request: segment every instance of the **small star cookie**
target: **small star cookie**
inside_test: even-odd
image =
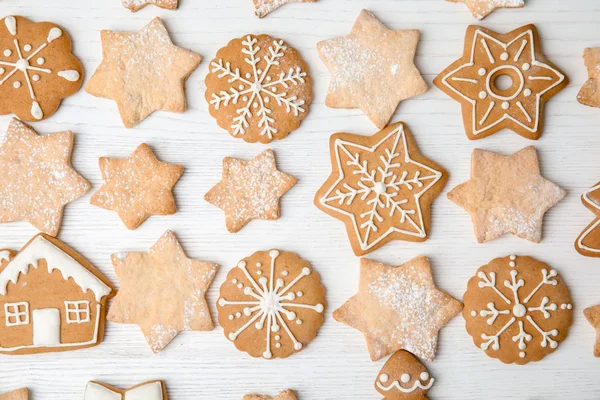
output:
[[[84,400],[167,400],[167,394],[166,387],[162,381],[152,381],[143,383],[126,390],[119,389],[102,383],[92,381],[87,383]]]
[[[102,62],[86,85],[85,90],[94,96],[112,99],[116,102],[125,127],[129,128],[135,126],[152,113],[159,110],[182,113],[186,110],[185,81],[201,62],[202,57],[194,52],[177,47],[172,42],[167,31],[160,18],[156,17],[138,33],[101,31],[103,54]]]
[[[178,0],[121,0],[123,7],[127,8],[133,12],[135,12],[149,5],[154,5],[158,7],[166,9],[173,10],[177,9],[178,5]]]
[[[428,87],[414,63],[414,59],[420,34],[418,30],[390,30],[368,11],[363,10],[356,21],[350,33],[346,36],[319,42],[317,46],[321,58],[331,73],[332,77],[326,100],[326,106],[334,108],[360,108],[378,128],[382,129],[387,125],[401,101],[424,93]]]
[[[594,347],[594,357],[600,357],[600,305],[596,305],[591,307],[584,309],[584,315],[590,324],[596,331],[596,339]]]
[[[413,259],[398,267],[389,266],[364,258],[360,259],[360,277],[358,294],[351,298],[332,314],[335,319],[364,333],[371,360],[376,361],[398,350],[405,349],[428,361],[434,361],[439,330],[461,311],[462,303],[438,289],[433,282],[429,260],[422,256]]]
[[[524,0],[446,0],[448,1],[456,3],[460,2],[465,4],[469,9],[475,18],[479,20],[483,19],[488,15],[495,10],[499,8],[520,8],[524,7]]]
[[[127,228],[132,230],[138,228],[150,215],[173,215],[177,210],[172,190],[184,171],[182,166],[159,161],[147,144],[142,143],[128,158],[116,158],[100,157],[99,164],[105,184],[92,196],[90,203],[104,209],[116,211]]]
[[[599,182],[581,196],[582,203],[591,211],[595,214],[595,218],[578,237],[575,243],[576,250],[582,255],[590,257],[600,257],[600,229],[597,228],[600,226],[600,182]]]
[[[214,327],[209,308],[205,297],[219,267],[215,264],[188,258],[172,231],[166,231],[148,252],[112,253],[111,260],[121,286],[109,309],[107,320],[117,323],[134,324],[139,326],[153,352],[158,353],[165,347],[182,331],[211,331]]]
[[[537,154],[535,147],[529,146],[509,156],[505,156],[476,148],[472,154],[471,179],[448,192],[448,198],[471,214],[476,237],[479,243],[493,240],[507,233],[511,233],[521,238],[537,243],[542,239],[542,225],[544,214],[566,196],[567,192],[551,182],[543,178],[540,172]]]
[[[8,393],[2,394],[0,394],[0,400],[28,400],[29,396],[28,395],[28,390],[25,388],[21,389],[19,389]]]
[[[584,60],[588,71],[589,79],[584,84],[578,93],[577,100],[582,104],[593,107],[600,107],[600,48],[586,48],[584,52]]]
[[[319,0],[253,0],[254,5],[255,9],[255,14],[260,18],[264,17],[284,4],[293,3],[304,2],[302,3],[315,2]]]
[[[297,400],[296,393],[292,390],[288,389],[283,391],[274,397],[264,395],[250,394],[245,395],[242,400]]]
[[[375,388],[384,398],[384,400],[427,400],[426,394],[433,385],[435,380],[429,374],[426,369],[417,358],[407,351],[401,350],[393,354],[386,362],[375,381]]]

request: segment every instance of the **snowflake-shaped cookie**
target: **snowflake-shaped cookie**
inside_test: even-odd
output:
[[[27,121],[38,121],[51,116],[58,108],[62,99],[77,92],[82,84],[82,67],[80,62],[71,52],[71,39],[58,25],[46,22],[34,23],[20,16],[8,16],[0,21],[0,114],[14,113],[21,119]]]
[[[275,250],[257,252],[241,261],[229,273],[220,290],[220,297],[217,303],[220,323],[228,339],[232,341],[236,347],[254,357],[263,357],[267,359],[287,357],[303,348],[305,344],[314,339],[319,328],[322,324],[325,305],[325,289],[322,285],[318,274],[312,270],[310,264],[293,253]]]
[[[216,57],[210,64],[210,71],[206,78],[206,97],[211,115],[217,119],[217,123],[233,136],[242,138],[246,141],[268,143],[275,139],[281,139],[297,128],[306,115],[312,99],[312,81],[307,71],[307,66],[296,50],[286,45],[282,40],[273,38],[267,35],[248,35],[242,38],[233,40],[225,47],[219,50]]]
[[[504,363],[526,364],[531,361],[538,361],[555,350],[566,337],[572,321],[573,307],[568,289],[556,271],[544,263],[527,256],[519,257],[512,256],[495,259],[487,265],[480,268],[475,276],[469,280],[468,287],[463,300],[464,304],[463,315],[466,321],[466,328],[476,345],[485,351],[488,356],[498,359]]]

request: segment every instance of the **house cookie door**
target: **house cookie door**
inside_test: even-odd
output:
[[[55,308],[43,309],[33,310],[32,316],[33,322],[33,342],[34,346],[38,346],[51,347],[60,345],[60,311]]]

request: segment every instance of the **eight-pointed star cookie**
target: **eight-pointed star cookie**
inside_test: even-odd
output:
[[[247,162],[239,159],[227,157],[223,160],[222,180],[212,188],[205,196],[206,201],[220,208],[224,211],[226,219],[226,226],[229,232],[234,233],[240,230],[249,222],[254,219],[275,220],[279,218],[280,212],[279,199],[296,184],[297,179],[278,170],[276,165],[275,156],[272,150],[268,149]]]
[[[297,400],[296,393],[292,390],[288,389],[281,392],[275,397],[263,395],[253,394],[249,394],[244,396],[242,400]]]
[[[349,35],[320,42],[316,44],[321,58],[332,74],[332,78],[326,100],[326,106],[334,108],[360,108],[380,130],[387,125],[401,101],[424,93],[428,87],[414,63],[414,59],[420,34],[418,30],[390,30],[368,11],[363,9]]]
[[[462,303],[438,289],[433,282],[429,260],[423,256],[419,256],[398,267],[390,266],[364,258],[360,259],[360,277],[358,294],[351,298],[333,313],[334,318],[362,332],[366,340],[371,359],[376,361],[400,349],[406,350],[425,360],[433,361],[436,350],[438,332],[447,322],[461,311]]]
[[[112,322],[139,325],[152,351],[157,354],[165,347],[182,331],[210,331],[214,327],[205,295],[219,267],[217,264],[191,259],[187,257],[172,231],[166,231],[148,252],[113,253],[111,259],[120,283],[120,288],[109,310],[107,319]]]
[[[319,0],[253,0],[255,9],[255,14],[260,18],[264,17],[281,6],[285,4],[291,3],[306,2],[315,2]]]
[[[584,309],[584,315],[593,328],[596,330],[596,339],[594,347],[594,357],[600,357],[600,305],[595,305]]]
[[[568,85],[568,78],[542,55],[540,40],[536,27],[532,25],[523,26],[506,34],[501,34],[479,26],[472,25],[467,29],[463,56],[440,73],[434,80],[434,84],[451,97],[461,103],[465,129],[469,139],[473,140],[485,138],[505,128],[509,129],[526,138],[534,140],[538,139],[542,132],[544,103]],[[510,83],[508,87],[503,86],[503,82]]]
[[[476,237],[479,243],[493,240],[508,232],[533,242],[540,243],[542,235],[542,225],[544,214],[566,196],[567,192],[541,176],[536,148],[529,146],[509,156],[505,156],[476,148],[472,153],[471,180],[457,186],[448,193],[448,198],[471,214]]]
[[[584,52],[584,59],[586,67],[588,71],[589,79],[584,84],[580,90],[577,97],[578,101],[582,104],[593,107],[600,107],[600,48],[586,48]]]
[[[135,126],[153,112],[159,110],[183,113],[186,109],[185,81],[201,62],[202,57],[194,52],[175,46],[172,42],[167,31],[160,18],[156,17],[138,33],[101,31],[103,54],[102,62],[86,85],[86,91],[95,96],[112,99],[116,102],[124,125],[129,128]]]
[[[123,7],[127,8],[133,12],[135,12],[149,5],[154,5],[158,7],[166,9],[173,10],[177,9],[178,5],[178,0],[121,0]]]
[[[421,155],[411,134],[403,123],[399,122],[380,131],[372,136],[364,136],[345,133],[334,134],[330,139],[332,174],[315,195],[314,204],[326,213],[344,222],[355,255],[364,255],[384,245],[391,240],[426,241],[430,225],[430,205],[442,190],[448,178],[448,173],[440,166]]]
[[[0,394],[0,400],[28,400],[28,389],[24,388],[7,393],[3,394]]]
[[[0,223],[21,220],[26,220],[39,230],[55,237],[59,231],[65,205],[83,196],[90,188],[90,184],[71,167],[70,159],[73,147],[74,135],[71,131],[66,131],[39,136],[31,127],[12,117],[3,143],[0,148]]]
[[[498,8],[520,8],[524,7],[524,0],[446,0],[455,3],[459,2],[464,3],[469,9],[474,17],[479,20],[483,19],[492,12]]]
[[[142,143],[128,158],[116,158],[100,157],[99,164],[105,184],[91,197],[91,204],[110,210],[116,211],[121,219],[128,229],[135,229],[145,221],[150,215],[173,215],[177,210],[172,190],[182,174],[184,169],[182,166],[159,161],[147,144]]]

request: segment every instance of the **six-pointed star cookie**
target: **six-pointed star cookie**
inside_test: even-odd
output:
[[[433,361],[436,351],[438,331],[453,317],[461,311],[462,303],[438,289],[433,282],[429,260],[421,255],[398,267],[389,266],[362,257],[360,263],[360,277],[358,294],[351,298],[333,313],[334,318],[362,332],[366,340],[371,359],[376,361],[400,349],[404,349],[427,361]]]
[[[584,309],[584,315],[593,328],[596,330],[596,339],[594,347],[594,357],[600,357],[600,305],[595,305]]]
[[[342,133],[333,134],[330,140],[332,174],[315,195],[314,204],[326,213],[344,222],[353,249],[356,255],[364,255],[382,246],[391,240],[426,241],[430,225],[430,207],[433,200],[442,190],[448,178],[447,172],[440,166],[421,155],[412,136],[403,123],[399,122],[380,131],[372,136],[365,136]]]
[[[123,7],[127,8],[133,12],[135,12],[149,5],[154,5],[166,9],[173,10],[177,9],[178,5],[178,0],[121,0]]]
[[[273,397],[264,395],[250,394],[244,396],[242,400],[297,400],[296,394],[293,390],[287,389],[287,390],[280,392],[277,396]]]
[[[552,207],[565,197],[567,193],[555,184],[543,178],[540,172],[538,159],[535,147],[529,146],[509,156],[505,156],[476,148],[472,153],[471,179],[448,192],[448,198],[471,214],[476,237],[479,243],[493,240],[508,232],[536,243],[541,242],[543,216]]]
[[[460,2],[465,4],[469,9],[474,17],[479,20],[483,19],[492,12],[498,8],[520,8],[524,7],[524,0],[446,0],[448,1],[456,3]]]
[[[157,354],[172,341],[180,331],[210,331],[214,327],[205,295],[219,267],[215,264],[187,258],[174,234],[167,230],[148,252],[117,253],[112,255],[111,259],[120,283],[120,288],[109,310],[107,319],[112,322],[139,325],[152,351]]]
[[[577,97],[578,101],[582,104],[593,107],[600,107],[600,48],[586,48],[584,52],[584,59],[586,67],[588,71],[589,79],[584,84],[580,90]]]
[[[3,144],[0,148],[0,222],[10,222],[20,220],[26,220],[39,230],[55,237],[59,231],[65,205],[83,196],[90,188],[90,184],[71,167],[70,160],[75,135],[70,131],[61,132],[40,136],[29,126],[14,118],[10,122]]]
[[[98,162],[105,182],[102,186],[92,197],[90,202],[96,206],[117,212],[119,216],[128,229],[135,229],[145,221],[150,215],[173,215],[177,210],[172,190],[184,171],[182,166],[159,161],[147,144],[142,143],[128,158],[115,158],[101,157]]]
[[[103,61],[85,87],[86,91],[95,96],[112,99],[116,102],[125,127],[133,127],[153,112],[159,110],[183,113],[186,109],[186,103],[184,83],[187,78],[198,66],[202,57],[194,52],[177,47],[172,42],[167,31],[160,18],[156,17],[138,33],[101,31],[103,54]]]
[[[260,18],[264,17],[281,6],[285,4],[291,3],[306,2],[315,2],[319,0],[253,0],[255,9],[255,14]]]
[[[363,9],[349,35],[320,42],[316,44],[321,58],[333,75],[326,100],[326,106],[336,108],[359,108],[368,116],[379,129],[386,126],[401,101],[424,93],[427,89],[427,85],[414,64],[414,58],[420,34],[418,30],[390,30],[368,11]]]
[[[2,394],[0,394],[0,400],[28,400],[28,390],[25,388],[21,389],[19,389],[8,393]]]
[[[434,80],[434,84],[451,97],[461,103],[466,133],[470,140],[485,138],[505,128],[510,129],[527,139],[538,139],[541,135],[543,123],[543,111],[545,102],[568,85],[568,78],[542,55],[538,32],[534,25],[527,25],[505,34],[499,34],[491,30],[472,25],[467,29],[463,56],[440,73]],[[508,87],[503,86],[503,82],[511,81]]]
[[[296,184],[297,179],[278,170],[276,165],[274,152],[270,149],[261,153],[248,162],[238,159],[227,157],[223,160],[222,180],[212,188],[205,196],[206,201],[220,208],[225,212],[226,226],[229,232],[234,233],[240,230],[249,222],[254,219],[273,220],[278,219],[280,214],[279,199]]]

